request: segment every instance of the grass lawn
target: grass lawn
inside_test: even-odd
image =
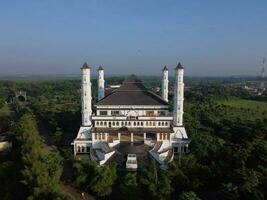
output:
[[[228,113],[232,113],[233,116],[238,116],[252,120],[261,119],[267,118],[267,102],[255,101],[251,100],[239,99],[231,99],[229,100],[220,100],[219,99],[218,104],[223,105],[227,107]]]
[[[232,107],[239,108],[246,108],[258,110],[262,111],[266,110],[267,112],[267,102],[255,101],[251,100],[239,99],[233,99],[229,100],[220,101],[217,103]]]

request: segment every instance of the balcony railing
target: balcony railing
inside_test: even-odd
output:
[[[133,116],[117,115],[112,116],[110,115],[93,115],[92,118],[94,120],[173,120],[173,116],[170,115],[166,116]]]

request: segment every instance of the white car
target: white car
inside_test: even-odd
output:
[[[138,167],[137,163],[137,159],[136,154],[128,154],[126,164],[126,169],[129,171],[136,171]]]

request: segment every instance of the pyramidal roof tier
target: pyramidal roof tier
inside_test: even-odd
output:
[[[98,71],[103,70],[105,69],[100,65],[98,69]]]
[[[90,69],[90,68],[86,62],[85,62],[82,67],[81,69]]]
[[[159,96],[150,91],[148,91],[146,87],[143,85],[142,81],[132,74],[132,75],[127,78],[123,83],[120,88],[114,91],[110,94],[106,96],[94,105],[148,105],[154,105],[158,106],[161,105],[165,106],[169,104],[163,99]]]
[[[165,65],[163,69],[163,71],[167,71],[168,69],[166,65]]]
[[[184,68],[180,62],[179,62],[175,69],[176,70],[180,69],[184,69]]]

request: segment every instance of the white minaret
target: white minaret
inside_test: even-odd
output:
[[[184,74],[184,68],[181,64],[180,61],[175,69],[175,77],[174,96],[174,101],[173,120],[173,125],[176,126],[183,126],[183,110],[184,92],[184,84],[183,80]]]
[[[82,109],[81,107],[82,119],[82,126],[91,126],[91,116],[92,112],[91,101],[92,97],[91,96],[91,90],[90,71],[90,67],[85,62],[81,69],[82,71],[82,77],[81,96],[81,103]]]
[[[162,97],[167,103],[168,101],[168,81],[169,83],[168,78],[168,70],[166,66],[165,65],[162,71],[162,89],[161,87],[162,93]]]
[[[98,79],[98,101],[102,99],[103,97],[104,99],[105,93],[105,88],[104,84],[105,86],[104,74],[104,70],[102,66],[99,66],[98,73],[99,74]]]

